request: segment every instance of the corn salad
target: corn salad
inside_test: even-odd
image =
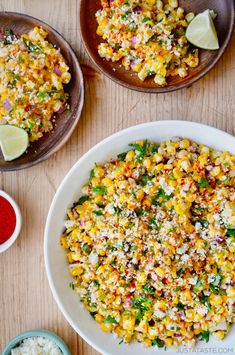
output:
[[[188,75],[188,67],[195,67],[199,65],[198,50],[190,47],[184,34],[189,23],[194,17],[194,13],[188,13],[185,17],[184,9],[178,6],[178,0],[170,0],[165,4],[160,0],[115,0],[111,1],[107,0],[101,0],[102,9],[96,12],[96,16],[98,24],[97,34],[102,37],[104,41],[98,47],[99,55],[107,60],[115,62],[120,61],[126,70],[132,70],[137,73],[139,78],[143,81],[149,76],[154,75],[154,80],[156,84],[163,86],[167,84],[167,77],[178,75],[183,78]]]
[[[0,124],[10,124],[24,129],[28,132],[30,142],[35,141],[42,137],[44,132],[49,132],[53,129],[52,117],[55,112],[62,112],[66,107],[66,102],[68,98],[68,94],[64,92],[63,84],[68,84],[72,76],[68,73],[69,68],[59,50],[46,40],[47,32],[40,28],[36,27],[27,34],[15,35],[11,29],[1,34],[2,40],[0,43]]]
[[[118,155],[117,159],[95,166],[90,173],[89,181],[83,188],[83,196],[68,210],[64,233],[61,237],[61,246],[67,250],[67,256],[73,281],[70,286],[77,292],[85,306],[104,331],[114,333],[128,343],[133,339],[147,346],[155,345],[162,347],[185,345],[193,347],[200,338],[208,341],[211,333],[220,340],[224,338],[235,318],[235,157],[227,152],[220,152],[184,139],[176,139],[156,145],[147,141],[140,141],[130,144],[131,149]]]

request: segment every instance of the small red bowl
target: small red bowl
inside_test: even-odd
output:
[[[4,252],[5,251],[9,248],[10,248],[17,238],[21,230],[22,220],[21,212],[20,211],[19,207],[13,198],[5,192],[1,190],[0,191],[0,196],[7,200],[13,208],[15,213],[16,219],[16,223],[15,228],[12,234],[9,239],[7,239],[4,243],[0,244],[0,253]]]

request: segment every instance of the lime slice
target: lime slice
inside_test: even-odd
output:
[[[217,33],[214,24],[212,17],[212,13],[211,10],[207,10],[202,13],[198,14],[190,23],[186,31],[186,36],[187,40],[195,46],[203,49],[210,50],[215,50],[219,49],[219,45]]]
[[[17,158],[23,154],[27,148],[28,146],[28,136],[27,132],[20,128],[14,126],[8,125],[0,125],[0,144],[3,155],[5,160],[7,161],[11,161]]]

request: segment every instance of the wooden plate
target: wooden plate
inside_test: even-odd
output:
[[[5,162],[0,151],[0,171],[6,171],[23,169],[37,164],[47,159],[64,145],[72,133],[80,117],[84,100],[84,85],[83,76],[75,53],[71,47],[63,37],[55,30],[47,24],[35,18],[22,14],[10,12],[0,12],[0,28],[5,29],[11,29],[15,32],[20,34],[29,32],[34,26],[42,26],[48,33],[48,41],[61,49],[61,52],[65,59],[69,67],[72,78],[69,84],[65,86],[65,91],[70,94],[69,102],[71,110],[60,114],[56,114],[56,120],[53,131],[44,135],[42,138],[30,145],[28,151],[19,158],[11,162]]]
[[[196,68],[189,70],[189,74],[185,79],[178,76],[168,78],[168,86],[164,87],[158,87],[154,82],[152,78],[148,78],[143,82],[138,78],[137,74],[131,71],[127,71],[118,63],[109,62],[99,56],[97,49],[99,43],[103,41],[101,37],[96,34],[97,24],[95,16],[96,11],[100,9],[100,0],[80,0],[80,23],[82,36],[85,46],[90,57],[100,70],[112,80],[130,89],[150,93],[158,93],[169,92],[189,86],[193,83],[201,78],[218,62],[225,50],[231,37],[234,24],[234,9],[235,5],[233,0],[179,0],[179,5],[183,7],[188,12],[192,12],[199,13],[209,8],[214,10],[218,15],[215,21],[215,25],[218,33],[220,49],[216,51],[210,51],[200,50],[200,65]]]

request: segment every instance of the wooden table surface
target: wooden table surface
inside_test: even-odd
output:
[[[82,65],[85,78],[85,103],[83,113],[76,129],[68,143],[57,154],[41,165],[20,172],[0,173],[0,188],[11,194],[19,202],[23,215],[23,225],[22,232],[16,243],[6,252],[0,255],[0,352],[11,338],[23,331],[39,328],[47,329],[56,333],[63,338],[71,350],[72,354],[87,355],[99,354],[84,342],[72,329],[62,315],[53,299],[47,280],[44,266],[43,249],[43,237],[44,227],[49,207],[56,190],[64,176],[78,159],[95,144],[104,138],[119,130],[135,124],[156,120],[176,119],[191,120],[211,125],[235,135],[235,102],[234,98],[235,76],[235,34],[221,61],[206,77],[187,89],[169,94],[151,95],[130,91],[115,84],[96,71],[86,55],[80,36],[78,14],[79,0],[0,0],[0,11],[7,10],[29,14],[48,23],[61,33],[71,44],[75,50]]]

